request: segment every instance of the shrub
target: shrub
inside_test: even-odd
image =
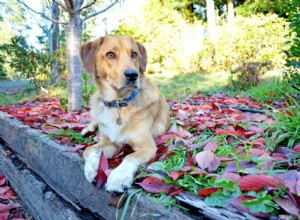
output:
[[[231,73],[230,80],[234,87],[237,88],[246,88],[256,86],[260,83],[261,79],[261,76],[270,68],[268,68],[270,64],[267,62],[263,63],[257,62],[252,62],[248,63],[244,63],[239,67],[235,69],[230,72]]]
[[[27,79],[34,83],[36,88],[40,88],[44,82],[45,82],[49,79],[49,75],[51,66],[51,58],[49,55],[36,50],[34,48],[27,44],[26,39],[22,36],[16,36],[11,39],[11,42],[2,44],[0,46],[0,51],[7,56],[4,59],[7,64],[8,62],[10,67],[20,73],[22,78]]]
[[[147,4],[144,6],[143,11],[139,17],[130,17],[123,21],[119,27],[112,33],[118,35],[131,35],[146,46],[148,53],[148,65],[147,69],[148,73],[161,72],[165,70],[186,71],[191,71],[190,61],[193,55],[199,51],[202,45],[204,28],[200,22],[195,22],[193,25],[188,23],[179,12],[175,11],[171,3],[159,1],[160,0],[149,0]]]
[[[281,51],[288,46],[285,45],[285,38],[287,22],[283,19],[274,14],[270,15],[254,15],[251,17],[243,17],[239,16],[235,18],[235,23],[231,25],[225,24],[219,27],[218,33],[219,33],[217,42],[205,41],[203,50],[199,52],[193,61],[197,65],[199,69],[206,70],[230,71],[237,68],[247,67],[247,63],[264,63],[268,62],[270,68],[282,68],[285,62],[285,54]],[[245,68],[244,71],[248,71]]]

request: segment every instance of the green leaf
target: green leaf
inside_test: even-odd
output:
[[[268,196],[266,191],[259,193],[257,198],[249,201],[246,201],[242,202],[242,205],[247,208],[249,208],[251,212],[256,213],[273,213],[273,215],[275,210],[276,212],[276,209],[279,209],[277,205],[272,201],[273,197],[269,195]]]

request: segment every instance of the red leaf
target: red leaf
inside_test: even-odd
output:
[[[70,137],[65,137],[61,139],[60,142],[61,145],[65,145],[70,142],[72,138]]]
[[[239,184],[238,185],[241,190],[248,191],[259,191],[264,187],[275,187],[284,186],[285,184],[282,180],[276,177],[272,176],[265,175],[261,174],[255,174],[251,175],[248,175],[243,177],[238,180]]]
[[[298,144],[291,149],[296,152],[300,152],[300,143]]]
[[[260,149],[252,148],[249,150],[250,156],[260,156],[264,154],[265,152],[265,150],[264,149]]]
[[[279,174],[278,174],[275,176],[285,182],[286,189],[287,187],[291,193],[300,194],[300,173],[295,170],[290,170],[285,173]]]
[[[283,209],[290,214],[295,216],[299,215],[299,210],[295,203],[293,201],[290,197],[286,198],[274,198],[273,200]]]
[[[88,147],[82,144],[80,145],[76,145],[75,147],[69,148],[64,151],[69,152],[73,152],[73,153],[78,151],[82,149]]]
[[[205,197],[209,196],[213,193],[219,190],[220,189],[222,188],[207,188],[199,190],[198,195],[201,196]]]
[[[105,171],[106,170],[110,167],[108,167],[108,163],[107,159],[104,154],[105,153],[101,152],[100,157],[98,168],[98,172],[96,178],[96,187],[101,187],[105,182],[107,178],[107,174],[106,176]]]
[[[181,171],[182,172],[177,172],[173,171],[175,172],[170,172],[170,176],[173,180],[174,181],[178,180],[177,179],[183,175],[184,175],[185,172]]]
[[[11,210],[9,209],[21,207],[20,204],[16,203],[4,204],[0,203],[0,214],[5,214],[9,212]]]
[[[207,169],[209,171],[213,171],[217,169],[220,164],[220,159],[216,157],[214,153],[210,151],[203,151],[197,154],[196,153],[195,159],[199,167],[203,170]]]
[[[183,190],[177,187],[171,186],[172,185],[167,185],[162,179],[154,177],[147,177],[141,182],[136,184],[140,186],[146,191],[152,193],[159,193],[162,191],[166,192],[169,195],[173,195],[171,196],[177,195],[181,192],[183,192]]]
[[[222,174],[222,176],[232,182],[234,182],[238,181],[241,177],[241,176],[235,173],[225,172]]]
[[[4,186],[6,187],[0,187],[0,194],[4,194],[5,193],[10,189],[12,189],[8,186]]]
[[[192,156],[192,153],[190,152],[188,152],[188,158],[187,156],[186,166],[193,166],[194,164]]]
[[[216,142],[212,140],[213,141],[209,141],[206,145],[203,150],[205,151],[209,151],[214,152],[217,150],[217,143]]]
[[[240,114],[236,116],[233,118],[237,121],[241,121],[248,120],[248,117],[242,114]]]
[[[5,177],[1,175],[0,176],[0,185],[3,185],[6,181]]]
[[[42,133],[51,134],[57,134],[57,129],[53,129],[48,128],[41,130],[44,132]]]

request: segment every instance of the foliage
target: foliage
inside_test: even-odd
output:
[[[0,52],[7,54],[5,62],[9,63],[10,67],[15,70],[19,72],[22,78],[32,81],[37,88],[40,88],[43,84],[48,79],[51,66],[51,58],[50,56],[39,51],[35,49],[27,43],[25,38],[22,36],[16,36],[12,38],[10,43],[5,43],[0,45]]]
[[[255,192],[255,194],[257,197],[255,199],[247,201],[242,202],[243,206],[250,209],[253,213],[271,213],[280,208],[272,201],[273,197],[269,195],[268,195],[266,191],[263,191],[257,194]],[[253,195],[253,194],[254,193],[250,194]]]
[[[287,84],[289,87],[293,88],[298,91],[299,94],[300,90],[300,68],[290,67],[289,67],[282,70],[283,75],[283,79]]]
[[[244,89],[250,87],[256,86],[257,85],[261,82],[261,78],[264,73],[268,70],[269,63],[267,62],[263,63],[255,62],[251,62],[249,63],[245,63],[233,70],[231,72],[230,80],[233,86],[237,88]]]
[[[206,41],[203,49],[194,59],[193,63],[199,68],[203,70],[222,70],[229,71],[235,68],[241,68],[245,70],[248,63],[255,62],[264,63],[268,62],[270,64],[270,68],[278,68],[282,67],[285,61],[285,56],[282,51],[285,47],[285,27],[287,24],[285,20],[275,15],[254,15],[251,17],[236,17],[234,25],[230,26],[223,25],[219,31],[218,41],[216,42]]]
[[[282,17],[285,17],[289,19],[292,19],[297,12],[299,5],[299,1],[297,0],[275,0],[271,1],[267,0],[246,0],[244,4],[240,6],[236,9],[236,12],[241,15],[250,17],[254,14],[261,13],[267,14],[268,13],[275,13]]]
[[[280,111],[276,114],[274,114],[274,117],[276,121],[276,123],[272,125],[270,130],[269,133],[272,133],[271,137],[270,147],[273,149],[280,145],[286,146],[290,148],[292,148],[295,144],[300,143],[300,106],[299,102],[295,99],[293,97],[289,96],[289,98],[287,102],[286,100],[287,110],[284,110]]]
[[[292,66],[296,68],[300,68],[300,25],[300,14],[297,14],[289,25],[290,29],[289,35],[291,36],[291,40],[286,42],[290,47],[288,51],[287,52],[288,57],[287,62],[287,66]]]
[[[125,19],[115,32],[112,34],[121,35],[131,35],[137,40],[144,44],[148,52],[148,66],[147,70],[149,73],[160,72],[166,70],[189,71],[190,69],[189,61],[193,53],[200,49],[202,40],[201,39],[203,28],[198,22],[192,25],[188,24],[179,12],[173,10],[172,4],[170,4],[157,0],[149,0],[147,4],[144,6],[142,15],[139,17],[132,17]]]

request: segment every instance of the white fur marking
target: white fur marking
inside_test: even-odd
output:
[[[91,152],[87,158],[85,160],[84,171],[86,179],[90,182],[93,182],[96,176],[98,171],[98,167],[100,158],[100,152]]]
[[[106,190],[109,192],[123,192],[124,190],[125,189],[131,187],[133,181],[134,175],[138,167],[137,165],[125,159],[117,168],[112,171],[111,172],[108,178],[106,186]]]

